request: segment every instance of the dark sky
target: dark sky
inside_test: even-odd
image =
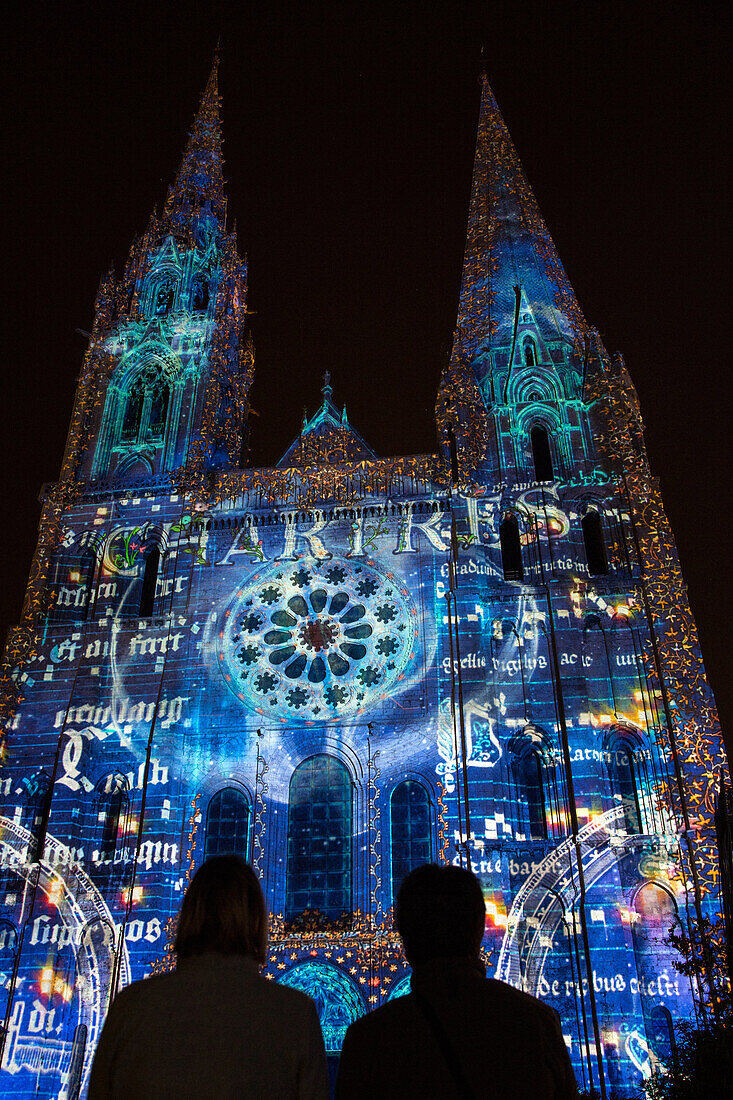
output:
[[[272,465],[295,435],[304,405],[315,409],[324,369],[331,370],[336,399],[379,454],[432,451],[434,395],[455,319],[478,105],[478,58],[483,44],[491,83],[581,305],[611,351],[622,350],[641,398],[652,467],[661,482],[724,725],[731,729],[730,645],[728,444],[730,339],[726,334],[730,290],[723,150],[729,50],[724,3],[485,2],[295,3],[66,3],[26,4],[3,29],[4,119],[3,232],[3,507],[8,521],[2,547],[2,628],[16,621],[35,540],[39,487],[58,473],[81,358],[99,277],[113,260],[118,267],[175,173],[218,35],[222,38],[221,84],[230,215],[237,219],[240,247],[249,257],[251,322],[257,346],[252,461]]]

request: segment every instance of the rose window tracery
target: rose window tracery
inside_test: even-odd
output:
[[[249,707],[277,718],[326,721],[367,709],[382,698],[413,657],[417,633],[416,616],[409,594],[393,575],[381,571],[374,563],[334,559],[312,566],[301,563],[273,563],[257,572],[233,601],[220,634],[219,659],[229,686]]]

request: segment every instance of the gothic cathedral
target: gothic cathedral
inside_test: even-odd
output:
[[[338,406],[326,375],[320,405],[274,468],[241,467],[255,357],[246,317],[247,272],[226,218],[216,63],[165,206],[133,245],[123,275],[102,280],[59,479],[45,491],[39,538],[20,624],[10,634],[1,686],[4,767],[0,773],[0,1018],[2,1022],[0,1096],[80,1097],[109,1001],[124,984],[174,965],[171,942],[182,894],[197,865],[214,853],[240,852],[260,875],[272,917],[266,974],[315,998],[329,1055],[336,1057],[350,1021],[409,988],[409,973],[391,922],[394,893],[410,868],[430,860],[470,865],[481,878],[488,909],[483,953],[489,972],[538,996],[556,1008],[581,1086],[627,1097],[670,1050],[672,1020],[704,1011],[710,989],[678,973],[666,936],[719,908],[713,810],[725,757],[672,535],[646,457],[638,399],[621,355],[609,355],[579,307],[486,80],[483,84],[461,292],[452,351],[436,396],[436,453],[380,459]]]

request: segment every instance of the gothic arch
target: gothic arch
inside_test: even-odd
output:
[[[521,581],[524,576],[524,563],[521,542],[521,530],[524,525],[520,525],[518,513],[511,509],[498,513],[501,517],[498,527],[503,576],[506,581]]]
[[[160,454],[162,467],[176,436],[181,406],[181,389],[184,375],[180,359],[170,348],[158,341],[148,341],[132,350],[120,360],[108,385],[92,473],[92,477],[106,476],[115,453],[120,454],[115,474],[131,466],[128,456],[152,465],[154,456]]]
[[[654,831],[654,823],[648,820],[650,815],[649,780],[645,758],[649,753],[644,738],[639,732],[624,724],[612,726],[604,738],[603,744],[612,800],[621,811],[620,825],[629,837]]]
[[[215,296],[212,276],[211,272],[203,268],[198,268],[193,274],[191,281],[190,294],[190,308],[192,312],[204,314],[208,313]]]
[[[204,860],[222,854],[236,854],[249,861],[251,845],[250,841],[253,819],[253,804],[251,798],[240,786],[231,780],[221,784],[208,800],[206,807],[204,847]]]
[[[581,528],[588,571],[590,576],[605,575],[609,572],[607,541],[605,535],[605,525],[602,510],[598,507],[587,503],[581,510]]]
[[[333,964],[314,960],[297,962],[284,974],[277,976],[280,983],[305,993],[315,1002],[328,1055],[334,1055],[340,1052],[347,1027],[366,1012],[366,1007],[358,988],[349,976]]]
[[[511,738],[508,745],[511,754],[510,765],[511,778],[516,788],[517,805],[523,807],[522,817],[528,840],[546,840],[551,834],[553,772],[554,761],[551,739],[545,730],[529,722],[521,732]]]
[[[315,911],[327,919],[336,919],[353,909],[353,877],[354,873],[353,830],[354,806],[352,778],[344,762],[330,753],[320,752],[307,757],[294,769],[289,783],[288,806],[286,872],[286,916],[292,918],[307,910]]]
[[[535,367],[539,366],[540,358],[540,352],[537,340],[535,336],[529,333],[525,333],[522,338],[521,343],[521,359],[523,364],[527,367]]]
[[[416,867],[434,860],[436,849],[436,801],[431,784],[427,783],[422,775],[411,774],[398,779],[389,793],[390,857],[390,875],[394,902],[400,884],[406,875]]]
[[[146,478],[154,474],[154,464],[151,456],[146,450],[135,450],[123,459],[116,468],[115,472],[117,476],[121,476],[126,475],[134,471],[137,477],[141,477]]]
[[[175,310],[180,289],[181,274],[180,269],[172,260],[168,259],[159,264],[148,276],[143,299],[143,313],[152,316],[164,316]],[[168,291],[165,302],[161,297],[161,293]]]
[[[37,874],[38,888],[53,904],[72,944],[81,941],[81,947],[76,949],[77,982],[86,990],[84,997],[73,999],[81,1020],[88,1028],[87,1052],[95,1049],[107,1007],[108,984],[114,969],[117,950],[121,952],[118,964],[120,988],[126,986],[131,981],[130,966],[127,944],[123,942],[118,949],[115,936],[103,938],[101,942],[93,942],[84,936],[85,929],[97,922],[114,929],[111,913],[99,889],[75,858],[73,852],[48,833],[43,853],[38,865],[27,863],[23,857],[31,838],[28,831],[9,818],[0,816],[0,854],[12,861],[18,875],[31,882]],[[7,1059],[4,1068],[14,1073],[26,1065],[24,1052],[16,1050],[15,1054],[6,1051]],[[91,1058],[85,1058],[82,1092],[91,1066]]]
[[[540,365],[532,367],[524,367],[512,373],[508,388],[508,402],[518,405],[525,404],[531,401],[538,401],[556,404],[562,401],[563,395],[561,385],[556,373],[552,368]]]

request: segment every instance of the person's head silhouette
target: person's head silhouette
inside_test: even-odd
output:
[[[409,964],[414,967],[435,958],[458,957],[476,958],[479,954],[485,919],[485,904],[479,880],[472,872],[452,865],[425,864],[407,874],[400,887],[395,906],[395,921]]]
[[[265,901],[259,880],[251,867],[238,856],[226,855],[210,858],[198,869],[186,891],[180,914],[174,948],[179,960],[208,952],[214,952],[224,955],[239,955],[252,956],[260,963],[264,963],[267,939],[267,915]]]

